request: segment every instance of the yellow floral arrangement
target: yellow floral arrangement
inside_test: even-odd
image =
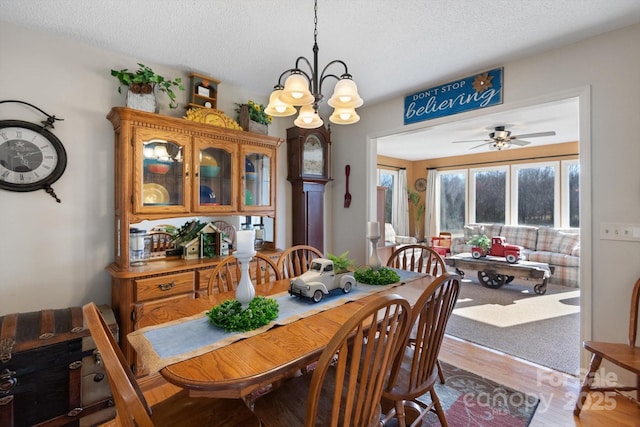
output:
[[[247,104],[248,108],[249,118],[254,121],[263,124],[267,125],[272,123],[272,117],[264,112],[265,108],[262,104],[258,104],[251,100],[249,100]],[[243,104],[235,104],[239,106],[235,110],[239,115]]]

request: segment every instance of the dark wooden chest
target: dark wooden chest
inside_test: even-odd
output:
[[[84,324],[81,306],[64,309],[12,314],[0,317],[0,427],[45,426],[92,426],[115,417],[115,408],[103,366],[92,339]],[[101,311],[108,321],[115,336],[118,337],[118,328],[111,310],[108,306],[100,306]]]

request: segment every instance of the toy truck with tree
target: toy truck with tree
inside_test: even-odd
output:
[[[520,248],[519,246],[507,244],[505,238],[501,236],[494,236],[491,240],[491,246],[487,249],[479,245],[474,245],[472,248],[472,254],[473,258],[478,259],[485,255],[505,257],[507,262],[512,264],[517,263],[520,259]]]
[[[332,290],[340,288],[345,293],[349,293],[356,284],[355,278],[349,272],[341,273],[335,273],[333,260],[324,258],[317,258],[312,260],[308,271],[299,276],[292,279],[290,283],[289,294],[312,299],[314,302],[318,302]]]

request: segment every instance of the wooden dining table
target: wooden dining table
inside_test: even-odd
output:
[[[319,356],[330,340],[342,325],[355,311],[379,295],[391,293],[405,297],[413,306],[426,287],[434,280],[434,276],[424,276],[403,282],[357,300],[344,303],[320,312],[283,325],[276,325],[265,331],[191,358],[170,364],[160,369],[160,374],[168,381],[187,390],[190,395],[229,398],[242,398],[267,385],[278,381],[318,360]],[[160,307],[145,314],[140,321],[141,327],[158,325],[201,313],[226,300],[235,298],[234,292],[225,292],[191,300],[181,301],[168,306]],[[255,286],[257,295],[270,296],[288,291],[290,279]],[[145,354],[138,351],[138,359],[144,363]]]

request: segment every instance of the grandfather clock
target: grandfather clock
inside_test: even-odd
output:
[[[304,129],[296,127],[287,129],[287,147],[288,179],[292,185],[292,245],[310,245],[324,253],[323,239],[324,235],[324,188],[326,183],[331,180],[330,173],[331,169],[330,154],[330,133],[324,127],[313,129]]]

